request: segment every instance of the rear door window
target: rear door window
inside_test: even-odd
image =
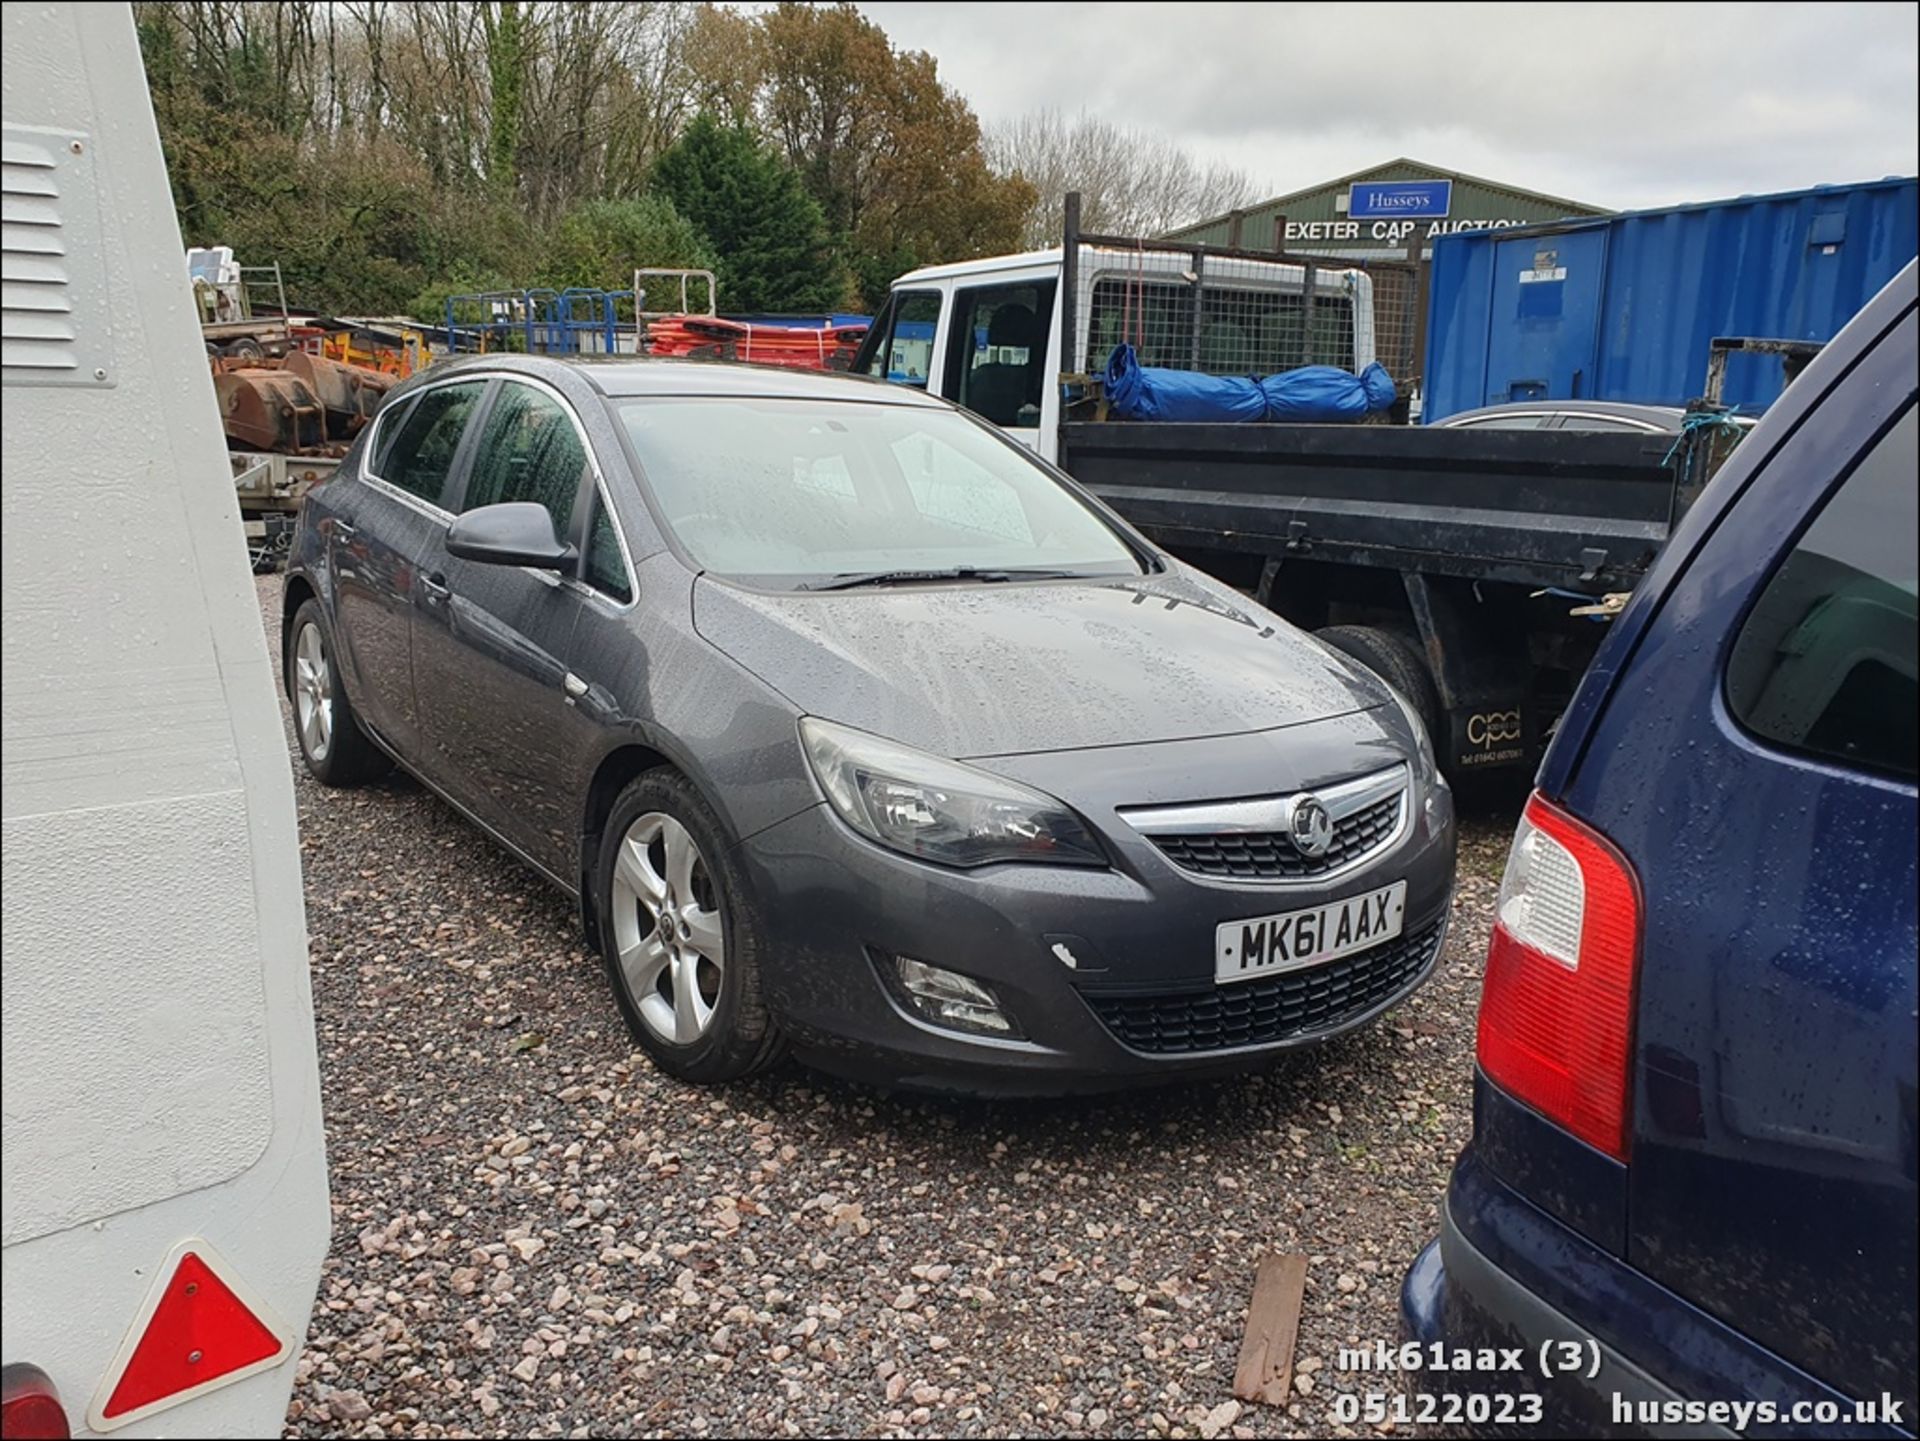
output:
[[[422,393],[407,413],[377,475],[388,483],[432,505],[445,506],[448,480],[469,420],[486,387],[484,380],[435,387]]]
[[[387,460],[404,425],[415,397],[408,397],[390,412],[381,416],[374,440],[369,468],[376,475],[384,476]]]
[[[1735,641],[1727,672],[1727,699],[1734,716],[1755,735],[1791,750],[1908,779],[1916,778],[1920,697],[1916,637],[1920,630],[1916,552],[1920,513],[1916,500],[1916,411],[1911,407],[1866,453],[1770,578]]]
[[[586,451],[567,408],[541,389],[506,380],[490,411],[472,460],[461,508],[463,512],[491,504],[514,501],[539,503],[549,511],[557,538],[567,538],[586,467]]]

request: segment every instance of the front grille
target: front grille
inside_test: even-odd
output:
[[[1438,920],[1420,931],[1335,961],[1258,980],[1181,993],[1134,995],[1084,994],[1084,999],[1117,1040],[1137,1051],[1161,1054],[1195,1053],[1274,1043],[1328,1030],[1383,1003],[1411,983],[1433,956],[1443,928]]]
[[[1286,832],[1220,832],[1198,835],[1168,834],[1149,837],[1176,867],[1202,875],[1227,879],[1307,879],[1320,876],[1361,860],[1384,845],[1397,829],[1405,793],[1401,791],[1335,821],[1331,846],[1325,855],[1312,859],[1300,853]]]

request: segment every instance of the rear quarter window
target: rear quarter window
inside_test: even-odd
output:
[[[1920,770],[1920,662],[1915,658],[1920,628],[1917,489],[1916,412],[1911,402],[1901,418],[1872,445],[1769,579],[1735,640],[1728,665],[1726,698],[1738,722],[1761,738],[1792,751],[1911,780]]]
[[[387,457],[391,452],[395,440],[404,426],[407,414],[417,397],[408,396],[397,405],[384,410],[379,417],[369,457],[368,469],[376,476],[383,476]]]

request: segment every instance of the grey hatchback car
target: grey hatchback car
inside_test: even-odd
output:
[[[439,366],[395,390],[336,475],[309,493],[294,538],[284,592],[283,665],[306,766],[330,786],[371,779],[397,761],[502,845],[572,896],[636,1041],[671,1075],[711,1083],[746,1075],[790,1048],[814,1065],[894,1086],[1000,1093],[1074,1091],[1247,1068],[1375,1018],[1421,984],[1442,947],[1454,874],[1453,804],[1411,707],[1378,679],[1232,591],[1165,556],[1068,479],[995,430],[940,400],[862,379],[702,363],[486,357]]]

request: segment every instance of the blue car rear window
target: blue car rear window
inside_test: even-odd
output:
[[[1916,412],[1911,405],[1861,460],[1771,577],[1734,644],[1727,676],[1728,705],[1738,720],[1758,736],[1792,750],[1906,778],[1919,774],[1920,663],[1916,663],[1916,637],[1920,630],[1917,566]]]

